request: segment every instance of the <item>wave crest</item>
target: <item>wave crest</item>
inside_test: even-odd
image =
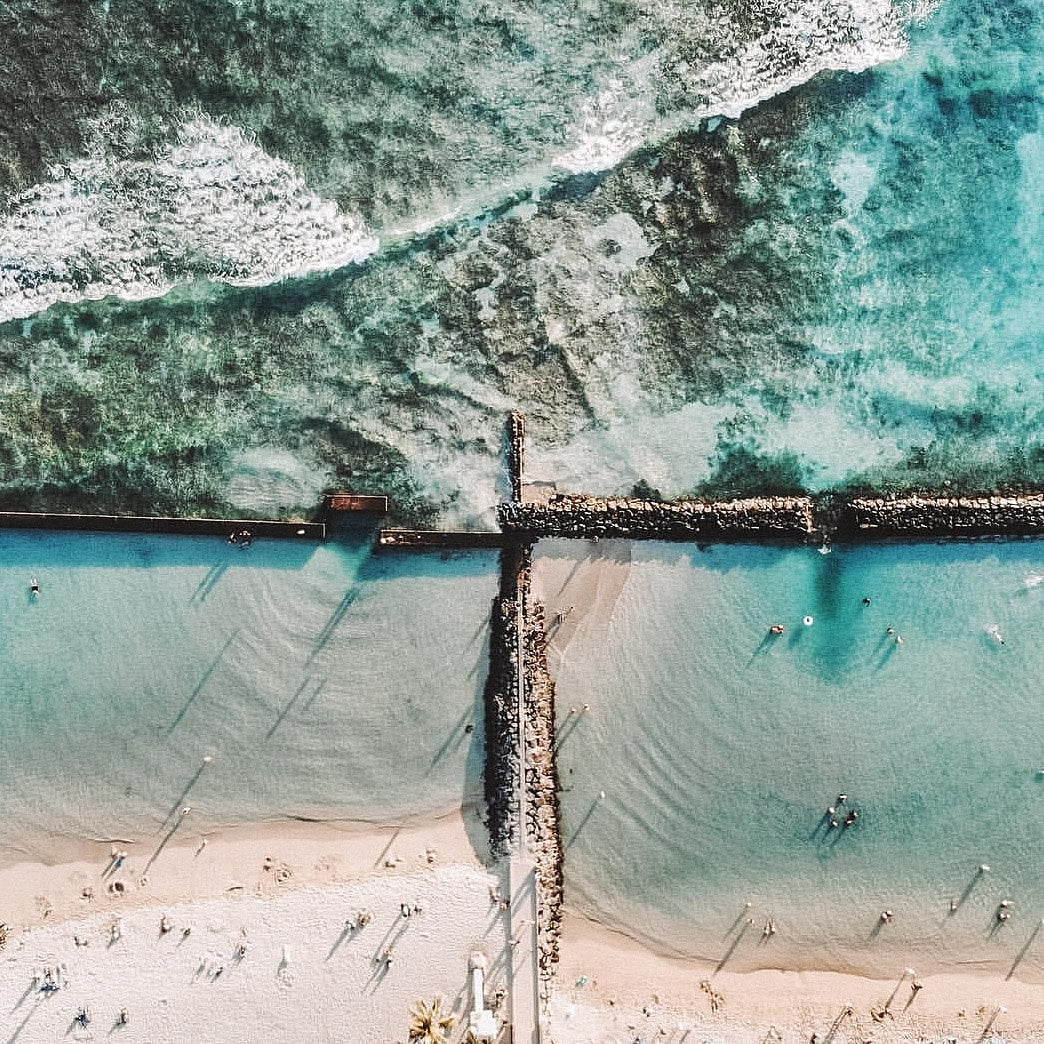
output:
[[[153,160],[125,160],[109,154],[90,156],[51,170],[52,179],[17,196],[0,222],[0,322],[29,316],[59,301],[71,302],[113,295],[133,299],[162,295],[177,284],[200,276],[239,285],[261,284],[313,271],[331,269],[362,260],[377,249],[378,241],[355,216],[342,214],[335,203],[312,194],[292,165],[267,154],[238,129],[201,117],[181,125],[176,139]]]
[[[706,7],[681,0],[670,0],[656,5],[654,34],[664,41],[654,53],[628,65],[618,66],[594,98],[583,102],[574,122],[570,148],[556,159],[556,165],[573,173],[598,171],[614,165],[638,146],[694,125],[703,117],[720,116],[736,118],[744,111],[827,70],[859,71],[901,56],[907,48],[909,27],[928,18],[942,0],[765,0],[740,7],[728,0]]]

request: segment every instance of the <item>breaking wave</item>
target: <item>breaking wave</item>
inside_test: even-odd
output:
[[[652,135],[662,137],[693,125],[701,118],[723,116],[737,119],[744,111],[827,70],[858,72],[901,56],[908,47],[910,26],[929,17],[941,0],[899,4],[884,0],[768,0],[749,6],[741,18],[726,5],[701,6],[674,0],[656,5],[665,41],[656,53],[631,64],[626,73],[617,68],[609,82],[591,99],[584,101],[574,122],[571,147],[557,158],[556,165],[573,173],[592,172],[613,166]],[[714,41],[711,54],[704,42]]]
[[[311,68],[307,85],[258,75],[255,104],[223,113],[223,123],[204,114],[184,119],[173,141],[128,150],[118,127],[120,106],[148,123],[147,105],[129,96],[103,107],[86,132],[97,141],[76,159],[51,167],[50,177],[8,202],[0,224],[0,321],[29,316],[56,303],[115,296],[131,299],[162,295],[178,283],[200,278],[247,286],[338,268],[368,257],[384,241],[409,237],[450,215],[480,214],[525,190],[539,191],[556,177],[610,168],[636,149],[712,116],[732,116],[827,69],[860,70],[903,54],[911,24],[931,13],[934,0],[766,0],[738,5],[730,0],[697,6],[682,0],[642,0],[589,26],[572,18],[553,0],[530,12],[504,11],[501,48],[490,47],[488,19],[456,11],[447,26],[417,22],[392,46],[366,25],[333,20],[327,31],[369,57],[365,74],[342,67],[344,60],[324,35],[309,45],[307,11],[294,11],[305,22],[294,32],[257,10],[258,25],[291,54],[287,61]],[[191,111],[217,112],[243,72],[210,68],[209,104]],[[432,61],[453,37],[461,49],[457,66]],[[240,127],[258,128],[279,144],[264,152]],[[284,114],[273,124],[272,105]]]
[[[311,193],[293,166],[264,152],[238,129],[202,117],[182,125],[175,140],[154,161],[126,160],[110,155],[89,157],[52,169],[52,179],[19,195],[0,222],[0,322],[29,316],[59,301],[72,302],[109,296],[137,299],[162,295],[176,284],[200,277],[241,285],[254,285],[358,262],[377,250],[378,241],[358,218],[341,213],[336,204]]]

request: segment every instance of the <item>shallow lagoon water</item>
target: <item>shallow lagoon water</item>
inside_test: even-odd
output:
[[[49,855],[55,842],[86,837],[147,836],[168,825],[179,803],[193,806],[193,830],[291,816],[392,823],[445,813],[480,799],[483,757],[481,694],[486,672],[488,607],[496,588],[495,560],[485,553],[374,557],[367,537],[313,545],[259,541],[246,551],[211,538],[9,532],[0,534],[0,604],[5,622],[0,639],[0,709],[0,856]],[[38,599],[28,592],[32,575],[41,583]],[[207,754],[215,760],[196,774]]]
[[[670,545],[632,545],[626,582],[603,587],[598,610],[578,622],[557,676],[568,905],[668,952],[744,967],[833,968],[886,977],[907,962],[921,971],[978,967],[1008,972],[1044,914],[1044,745],[1040,628],[1044,618],[1044,545],[1031,542],[834,549],[833,553],[736,547],[702,551]],[[593,565],[563,545],[541,544],[537,575],[549,602],[578,600],[569,590]],[[852,829],[827,830],[824,813],[841,792],[861,815]],[[1019,976],[1044,977],[1044,948],[1031,946],[1017,967]],[[1000,928],[995,915],[1001,898],[1014,900],[1012,921]],[[761,929],[770,917],[779,926],[775,938],[762,945]],[[756,923],[738,938],[745,901]],[[767,629],[779,621],[787,630],[774,639]],[[885,909],[895,911],[893,924],[878,924]],[[905,639],[900,647],[885,632],[891,626]],[[578,717],[568,710],[585,702],[592,708]],[[949,900],[965,895],[955,914]]]

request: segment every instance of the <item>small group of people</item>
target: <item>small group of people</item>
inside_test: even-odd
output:
[[[826,814],[828,821],[828,829],[847,828],[856,824],[860,816],[859,809],[849,807],[842,820],[841,812],[848,801],[848,794],[840,793],[834,804],[828,807]]]
[[[252,530],[244,528],[244,529],[232,532],[229,537],[228,541],[230,544],[237,545],[244,549],[250,547],[254,539],[254,534]]]
[[[783,624],[777,623],[769,626],[769,634],[773,636],[777,636],[781,635],[785,632],[785,628]],[[813,616],[809,614],[804,616],[802,621],[804,626],[809,627],[813,626],[815,621]]]
[[[364,909],[358,912],[354,917],[348,918],[345,922],[345,931],[349,933],[353,933],[365,927],[372,921],[373,915],[371,911]]]
[[[778,636],[784,634],[785,628],[783,624],[777,623],[770,626],[769,633],[774,636]],[[814,616],[810,614],[806,614],[802,620],[803,625],[807,627],[813,626],[815,622]],[[870,597],[862,597],[862,606],[869,607],[872,603]]]
[[[44,968],[42,973],[34,969],[32,980],[33,985],[41,992],[47,994],[54,993],[66,985],[65,978],[66,969],[64,963],[53,966],[48,966]]]

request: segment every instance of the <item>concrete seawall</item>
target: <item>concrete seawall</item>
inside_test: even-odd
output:
[[[326,528],[323,523],[248,519],[181,518],[171,517],[64,513],[0,512],[0,528],[129,533],[146,533],[229,537],[233,533],[249,530],[254,537],[305,540],[325,540]]]
[[[525,466],[526,426],[525,415],[519,411],[515,411],[510,415],[507,427],[507,466],[511,489],[511,498],[513,503],[520,504],[523,498],[523,481]]]
[[[771,497],[719,502],[687,501],[662,502],[621,498],[600,498],[577,494],[556,494],[545,504],[502,504],[497,515],[504,532],[531,537],[602,538],[739,541],[805,542],[814,531],[813,500],[807,497]]]
[[[496,549],[505,546],[505,537],[501,532],[382,529],[378,534],[377,546],[382,549],[440,549],[457,550]]]

